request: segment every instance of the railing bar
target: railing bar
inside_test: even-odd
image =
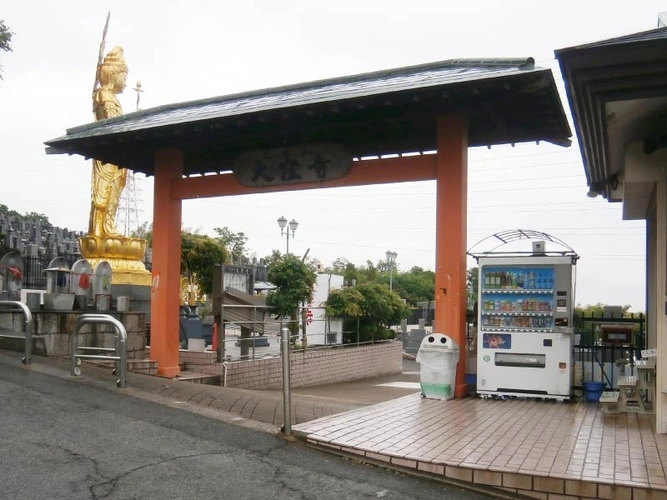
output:
[[[127,360],[127,333],[123,324],[118,320],[109,315],[99,314],[84,314],[77,318],[71,338],[70,343],[70,353],[71,357],[70,370],[70,374],[74,376],[78,375],[76,363],[76,359],[101,359],[113,361],[117,361],[115,368],[119,375],[119,379],[116,384],[121,388],[124,388],[126,384]],[[80,330],[84,324],[109,324],[113,326],[116,332],[115,349],[112,349],[119,355],[115,356],[84,354],[78,354],[78,350],[92,350],[108,352],[110,348],[82,347],[78,347],[78,335]]]
[[[32,346],[32,335],[31,331],[32,315],[27,305],[19,301],[4,301],[0,301],[3,311],[8,312],[19,309],[22,311],[25,318],[24,324],[25,352],[23,360],[23,364],[29,365],[31,364]],[[3,306],[7,306],[7,309]]]
[[[76,354],[75,357],[79,359],[93,359],[114,360],[121,360],[121,356],[109,356],[103,355],[81,354]]]

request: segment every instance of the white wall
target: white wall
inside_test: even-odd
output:
[[[325,313],[324,304],[328,298],[330,290],[335,290],[342,289],[344,283],[343,276],[323,273],[317,275],[317,280],[313,289],[313,300],[307,306],[312,313],[312,322],[306,328],[308,345],[320,345],[337,344],[342,342],[342,333],[343,323],[341,319],[327,318]],[[327,333],[331,334],[327,339]],[[335,341],[333,338],[335,333]]]

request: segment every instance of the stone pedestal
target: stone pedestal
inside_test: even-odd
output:
[[[136,312],[140,312],[144,314],[147,322],[150,322],[151,285],[121,284],[111,284],[111,293],[117,305],[118,297],[129,297],[129,311]]]
[[[125,237],[121,235],[115,236],[101,236],[87,235],[79,238],[82,256],[87,260],[93,269],[102,261],[108,262],[112,269],[112,284],[151,286],[151,273],[146,269],[143,261],[146,249],[146,241],[142,239]]]
[[[49,311],[42,310],[32,313],[33,319],[33,352],[37,355],[60,357],[70,357],[70,341],[76,320],[83,312],[71,312]],[[127,344],[128,359],[144,360],[146,356],[146,328],[144,314],[136,312],[120,313],[113,311],[106,312],[120,321],[125,327],[127,334]],[[82,326],[79,335],[79,345],[88,346],[115,347],[115,331],[113,326],[104,324],[88,324]],[[0,316],[0,330],[5,329],[22,333],[24,320],[23,313],[14,311],[5,311]],[[0,338],[0,349],[23,350],[24,341],[11,343],[13,339]]]
[[[74,306],[75,294],[71,293],[45,293],[43,297],[44,299],[44,310],[67,311],[72,311]]]

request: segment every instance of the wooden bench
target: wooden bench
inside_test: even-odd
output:
[[[640,394],[644,402],[644,408],[646,413],[655,413],[655,402],[656,398],[655,391],[655,374],[656,360],[654,350],[641,351],[643,358],[635,361],[635,367],[639,381],[638,386]]]
[[[603,413],[619,413],[618,405],[620,393],[616,391],[604,391],[600,397],[599,401],[602,406]]]
[[[619,376],[618,379],[618,386],[621,387],[634,387],[637,385],[638,377],[630,375],[626,376]]]
[[[618,378],[619,395],[619,400],[617,404],[618,410],[622,412],[629,412],[646,413],[646,412],[639,388],[639,377],[630,375],[628,376],[622,376]]]

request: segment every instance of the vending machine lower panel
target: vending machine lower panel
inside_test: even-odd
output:
[[[547,398],[563,400],[570,398],[572,381],[572,339],[570,334],[560,333],[527,332],[513,333],[490,333],[482,333],[482,344],[478,347],[477,380],[477,392],[481,395],[498,395]]]

